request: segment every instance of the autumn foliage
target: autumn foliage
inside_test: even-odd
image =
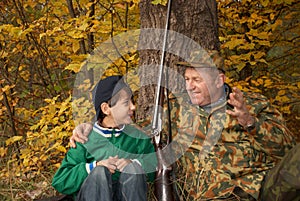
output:
[[[51,187],[51,178],[61,161],[68,148],[68,140],[76,123],[72,117],[72,93],[75,76],[84,62],[97,46],[109,38],[130,30],[139,29],[139,17],[138,0],[110,1],[68,0],[62,1],[48,0],[36,1],[30,0],[18,1],[5,0],[0,2],[0,84],[1,88],[0,101],[0,143],[1,169],[0,198],[11,200],[30,200],[41,197],[57,194]],[[300,55],[299,42],[300,37],[299,20],[300,2],[295,0],[260,0],[250,1],[218,0],[219,31],[222,53],[224,57],[228,79],[237,86],[243,89],[260,92],[267,96],[270,100],[284,115],[291,130],[297,135],[300,128],[299,122],[300,104],[299,59]],[[136,68],[129,63],[138,63],[138,56],[136,52],[132,52],[113,62],[106,74],[123,74]],[[77,100],[87,108],[92,107],[83,100]],[[89,85],[86,90],[91,89],[92,83],[84,83]],[[165,3],[160,0],[154,3]],[[85,114],[89,113],[88,109]]]

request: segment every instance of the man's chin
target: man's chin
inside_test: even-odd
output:
[[[200,105],[201,102],[197,99],[191,99],[192,104],[196,105]]]

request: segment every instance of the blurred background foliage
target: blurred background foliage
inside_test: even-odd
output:
[[[95,48],[108,39],[126,31],[139,29],[139,15],[138,0],[109,1],[73,0],[60,1],[48,0],[2,0],[0,4],[0,92],[0,154],[1,158],[0,165],[1,169],[0,200],[30,200],[42,197],[56,195],[55,191],[50,187],[53,174],[60,163],[68,147],[68,140],[76,123],[72,118],[74,107],[80,105],[82,115],[77,118],[79,122],[86,121],[87,116],[92,115],[88,108],[92,108],[90,102],[83,99],[73,100],[73,88],[76,74],[82,68],[85,61]],[[300,37],[299,20],[300,2],[295,0],[277,0],[273,1],[265,0],[244,1],[232,0],[217,0],[218,4],[219,26],[219,31],[222,53],[225,59],[226,74],[229,81],[243,90],[260,92],[269,98],[272,103],[282,112],[287,121],[288,126],[299,138],[300,98],[299,64],[300,52],[299,43]],[[126,55],[112,61],[110,66],[104,71],[104,76],[132,72],[131,83],[136,83],[138,79],[137,75],[138,53],[130,50]],[[83,90],[90,90],[93,84],[94,74],[92,67],[86,72],[92,76],[77,87]],[[137,90],[137,86],[132,84],[133,88]],[[164,3],[158,0],[153,3]]]

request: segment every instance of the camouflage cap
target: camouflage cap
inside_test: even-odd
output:
[[[204,50],[200,51],[196,51],[192,52],[189,60],[182,62],[177,62],[176,65],[189,67],[200,68],[216,68],[222,71],[223,72],[225,72],[224,67],[224,60],[220,54],[219,51],[215,50]]]

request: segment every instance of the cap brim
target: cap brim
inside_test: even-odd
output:
[[[217,67],[213,64],[203,63],[199,63],[189,62],[191,63],[187,62],[177,62],[176,65],[181,66],[191,67],[198,68],[215,68]]]
[[[223,73],[225,73],[225,70],[222,68],[217,67],[216,65],[212,64],[211,65],[206,63],[197,63],[181,62],[177,62],[176,65],[179,66],[189,67],[196,68],[212,68],[217,69]]]

